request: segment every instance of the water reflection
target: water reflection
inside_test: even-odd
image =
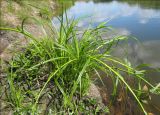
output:
[[[143,2],[140,2],[138,5],[138,2],[129,2],[130,1],[127,2],[123,0],[117,1],[109,1],[109,2],[105,0],[103,2],[98,0],[93,1],[91,0],[87,2],[81,1],[75,2],[74,6],[69,9],[68,11],[68,15],[71,17],[78,18],[82,18],[82,19],[79,24],[79,26],[83,26],[84,27],[91,23],[94,25],[96,25],[104,21],[109,21],[107,25],[111,25],[116,28],[125,28],[125,30],[127,30],[131,32],[130,34],[134,35],[140,39],[142,40],[159,39],[160,39],[160,10],[151,9],[152,7],[152,5],[159,5],[157,4],[153,4],[152,2],[150,9],[143,8]],[[150,4],[151,3],[147,1],[146,3],[145,1],[145,6]],[[156,3],[160,3],[160,2],[158,2]]]
[[[156,68],[160,67],[160,53],[158,53],[160,48],[160,40],[153,40],[151,41],[143,42],[143,44],[138,47],[139,46],[135,47],[135,51],[137,52],[137,58],[141,59],[143,62],[143,63],[147,63],[151,65],[151,67]]]
[[[114,55],[118,56],[122,56],[120,57],[123,58],[127,56],[128,56],[129,60],[136,66],[136,65],[144,63],[144,64],[148,64],[150,67],[151,68],[159,68],[160,66],[160,56],[159,52],[160,46],[160,40],[154,40],[150,41],[146,41],[142,43],[130,43],[129,45],[125,45],[123,44],[119,46],[116,50],[115,52],[114,50]],[[159,80],[160,82],[160,77]],[[126,53],[127,51],[127,55]],[[127,50],[124,50],[125,49]]]
[[[109,32],[103,37],[108,37],[113,35],[133,35],[138,38],[142,43],[143,41],[143,48],[139,46],[130,47],[133,49],[130,53],[130,55],[134,57],[135,54],[136,56],[137,62],[142,63],[149,63],[153,65],[155,67],[160,67],[160,57],[157,53],[160,48],[160,1],[147,0],[139,0],[141,1],[133,0],[120,0],[116,1],[110,0],[84,0],[86,1],[78,0],[74,2],[73,0],[71,1],[73,2],[66,2],[63,4],[69,3],[73,5],[74,6],[69,5],[67,12],[69,18],[81,18],[80,23],[79,21],[79,26],[84,27],[86,27],[91,24],[95,26],[104,21],[108,21],[108,25],[112,25],[115,29],[114,28],[114,32]],[[58,23],[55,17],[54,21],[57,25]]]
[[[118,0],[116,1],[126,3],[132,6],[133,5],[137,5],[141,7],[141,8],[154,9],[160,9],[160,2],[157,0]],[[96,3],[103,2],[111,2],[114,0],[90,0],[88,1],[92,1]]]
[[[153,9],[157,10],[155,9],[160,9],[160,1],[156,0],[119,0],[120,2],[124,2],[129,4],[130,5],[137,5],[141,7],[141,8],[148,9]],[[108,0],[106,0],[106,1],[107,1]]]
[[[150,63],[156,67],[160,67],[160,59],[159,61],[160,55],[156,54],[160,48],[160,1],[152,0],[120,0],[116,1],[110,0],[81,0],[73,1],[73,0],[70,2],[66,2],[63,4],[69,3],[71,3],[70,4],[67,11],[69,18],[80,18],[79,26],[84,27],[88,27],[90,24],[95,26],[102,22],[107,21],[108,21],[108,25],[110,25],[114,27],[114,32],[109,32],[103,37],[108,37],[113,35],[133,35],[139,39],[144,44],[144,48],[137,46],[132,47],[132,50],[134,50],[133,55],[135,55],[134,51],[138,54],[136,54],[138,60],[143,60],[138,62],[141,62],[146,63],[146,62]],[[58,23],[55,17],[53,20],[57,25]],[[71,8],[71,4],[73,5]]]

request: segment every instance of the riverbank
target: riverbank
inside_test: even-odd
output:
[[[37,109],[42,107],[47,108],[46,112],[52,111],[52,107],[58,108],[57,112],[75,113],[82,112],[105,112],[102,110],[105,110],[107,114],[110,110],[111,114],[131,114],[129,115],[140,113],[140,107],[144,113],[145,111],[141,102],[141,96],[147,95],[144,99],[148,99],[148,90],[145,93],[142,89],[145,85],[141,84],[138,90],[137,84],[131,84],[131,82],[141,81],[141,77],[143,77],[143,71],[131,67],[130,63],[126,60],[120,60],[110,54],[111,51],[117,47],[111,47],[118,44],[119,40],[124,40],[128,38],[125,36],[120,36],[111,40],[102,38],[101,29],[106,27],[103,23],[94,28],[86,29],[82,35],[78,35],[79,32],[76,28],[77,26],[74,20],[65,24],[60,17],[61,29],[57,33],[53,32],[53,36],[49,36],[49,34],[44,32],[47,28],[40,26],[29,20],[24,26],[29,32],[24,31],[23,25],[20,21],[23,16],[25,18],[23,12],[31,12],[27,14],[41,21],[41,24],[47,24],[48,18],[54,16],[49,13],[54,7],[48,9],[48,7],[39,9],[40,6],[30,3],[29,7],[23,3],[15,1],[11,3],[7,3],[8,7],[13,10],[12,14],[7,15],[8,11],[10,13],[7,9],[2,19],[7,19],[7,23],[3,23],[3,26],[8,28],[2,28],[2,30],[12,30],[11,27],[18,33],[7,31],[8,32],[2,31],[1,33],[2,41],[6,43],[2,45],[1,58],[3,60],[8,64],[6,68],[8,73],[7,77],[5,78],[7,85],[3,81],[3,86],[8,86],[6,93],[8,95],[7,99],[11,104],[12,109],[17,112],[22,112],[25,108],[24,112],[30,111],[34,113],[37,112],[42,112]],[[105,105],[107,108],[101,106],[89,97],[80,98],[86,94],[89,85],[93,86],[89,90],[90,94]],[[96,83],[94,78],[93,80],[93,73],[98,77],[104,77],[103,82],[107,81],[105,86],[103,88],[101,80],[100,83],[99,88],[90,82]],[[104,76],[100,74],[100,70],[103,71]],[[31,38],[31,42],[28,41],[27,37]],[[11,61],[12,53],[15,54]],[[145,88],[149,86],[153,88],[149,83]],[[3,5],[4,7],[6,2],[4,2]],[[43,1],[41,3],[37,3],[42,5]],[[80,111],[77,110],[81,107]],[[125,72],[125,78],[123,75]],[[137,90],[133,89],[137,87]],[[46,90],[46,93],[42,92]],[[5,49],[9,50],[4,51]],[[19,26],[19,28],[15,27]],[[139,109],[135,108],[139,107]]]
[[[49,18],[51,19],[52,17],[57,15],[57,7],[59,10],[60,4],[57,2],[53,2],[52,0],[44,1],[38,1],[41,3],[36,3],[35,1],[31,2],[23,1],[6,1],[2,0],[1,3],[1,11],[0,26],[4,28],[6,27],[9,28],[14,28],[21,27],[23,18],[26,18],[33,17],[37,20],[41,20],[42,21],[47,22]],[[0,33],[0,53],[1,61],[8,63],[16,53],[22,50],[28,43],[28,39],[23,35],[22,34],[10,31],[5,31],[1,30]],[[1,90],[0,109],[0,113],[4,115],[13,114],[13,112],[11,108],[5,109],[3,109],[9,106],[2,100],[5,100],[7,95],[2,94],[6,91],[5,86],[5,80],[7,76],[4,72],[6,65],[5,65],[1,63],[1,68],[0,73],[1,71],[1,76],[0,78],[2,87],[0,88]],[[27,20],[27,23],[25,23],[25,29],[32,34],[37,38],[40,39],[44,37],[44,33],[43,30],[40,25],[36,24],[33,20]],[[102,104],[102,100],[98,89],[93,83],[89,89],[89,98],[94,98],[98,100],[98,102]],[[45,97],[42,101],[42,109],[46,109],[48,101]]]

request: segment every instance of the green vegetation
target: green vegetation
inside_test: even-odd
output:
[[[152,9],[158,9],[156,10],[160,9],[160,1],[154,0],[118,0],[118,2],[122,2],[127,3],[130,5],[137,5],[143,8]],[[92,0],[96,3],[97,2],[111,2],[114,0]]]
[[[125,2],[131,5],[138,5],[143,8],[154,9],[160,9],[160,1],[154,0],[121,0],[119,1]]]
[[[6,91],[6,96],[9,106],[13,108],[14,113],[21,114],[25,114],[30,113],[35,114],[42,113],[42,108],[46,103],[46,110],[44,109],[47,113],[51,112],[52,114],[56,112],[69,113],[84,113],[87,105],[92,106],[91,99],[87,104],[82,101],[87,94],[91,81],[93,73],[96,73],[99,78],[101,79],[99,72],[100,70],[104,72],[108,76],[112,78],[114,87],[115,93],[117,89],[117,84],[124,84],[127,90],[133,95],[135,99],[139,104],[145,114],[147,114],[144,108],[140,99],[141,95],[143,92],[141,83],[142,81],[152,88],[156,88],[145,80],[143,76],[145,71],[139,71],[132,67],[128,64],[112,56],[111,52],[114,47],[119,41],[128,39],[124,36],[119,36],[114,38],[110,40],[101,38],[102,34],[106,31],[107,27],[104,25],[107,23],[103,23],[94,28],[89,28],[83,31],[78,30],[77,26],[78,20],[68,20],[66,15],[66,24],[64,21],[64,17],[60,18],[61,25],[59,29],[55,28],[51,28],[52,30],[52,34],[38,40],[37,38],[26,31],[24,27],[24,20],[21,27],[17,29],[9,28],[0,28],[2,30],[7,30],[16,32],[21,33],[30,39],[30,43],[25,47],[23,49],[20,53],[16,53],[11,60],[8,65],[7,72],[6,84],[8,88]],[[124,74],[125,72],[125,76],[134,77],[138,82],[138,88],[130,86],[125,79]],[[93,113],[100,112],[99,105],[93,107],[92,111],[88,111]],[[157,89],[153,91],[157,93]]]
[[[7,0],[5,1],[1,1],[3,5],[1,5],[0,16],[1,16],[0,21],[1,22],[0,25],[4,27],[10,26],[15,27],[20,25],[22,20],[25,18],[29,17],[33,17],[39,20],[44,21],[49,21],[53,16],[57,16],[62,15],[62,10],[63,8],[68,9],[72,6],[73,6],[75,1],[71,0],[68,1],[64,0],[54,0],[56,1],[48,0],[41,0],[37,2],[37,0]],[[32,24],[32,20],[28,20],[28,25]]]
[[[60,23],[60,27],[52,27],[52,25],[47,25],[45,20],[43,24],[40,20],[40,24],[45,32],[44,33],[44,37],[39,38],[35,35],[33,35],[27,31],[24,27],[25,23],[28,18],[25,18],[22,22],[21,27],[13,28],[8,28],[0,27],[0,30],[11,31],[17,32],[22,34],[30,41],[27,45],[22,48],[20,52],[16,52],[12,58],[7,64],[4,71],[7,73],[7,77],[4,77],[3,80],[4,85],[0,87],[1,95],[3,94],[5,106],[2,110],[8,108],[11,109],[14,114],[84,114],[92,114],[109,113],[108,107],[103,106],[98,103],[97,100],[88,97],[88,90],[94,78],[93,77],[94,73],[103,83],[100,73],[102,70],[106,76],[112,79],[114,89],[112,95],[114,98],[117,94],[118,87],[125,89],[126,93],[131,94],[135,100],[139,105],[143,112],[147,115],[147,112],[143,106],[142,102],[144,98],[141,97],[148,96],[149,92],[150,93],[160,94],[159,85],[154,86],[147,81],[144,77],[145,71],[139,69],[131,66],[131,64],[126,60],[122,60],[116,57],[112,56],[112,50],[122,41],[128,40],[128,37],[124,36],[117,36],[111,39],[106,39],[102,38],[103,34],[109,29],[104,22],[94,28],[89,27],[82,31],[77,26],[79,20],[68,19],[66,12],[64,16],[58,17]],[[48,17],[50,11],[47,9],[42,9],[32,4],[32,6],[41,10],[41,13],[45,14]],[[135,86],[131,85],[127,79],[134,79],[136,82]],[[143,89],[144,83],[150,90],[144,91]],[[44,26],[48,26],[49,30],[45,30]]]

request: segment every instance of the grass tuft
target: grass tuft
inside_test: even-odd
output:
[[[102,79],[98,71],[103,71],[107,76],[111,77],[113,81],[114,95],[117,89],[117,84],[123,84],[127,90],[131,93],[141,108],[143,112],[147,115],[147,113],[140,99],[139,92],[137,93],[142,87],[141,82],[144,82],[154,89],[151,91],[157,91],[159,86],[155,87],[144,79],[144,71],[138,70],[132,67],[124,61],[112,56],[111,52],[114,47],[121,41],[127,40],[129,38],[125,36],[119,36],[112,39],[103,39],[102,37],[107,28],[106,23],[102,23],[94,28],[89,28],[82,31],[77,28],[78,21],[73,19],[69,20],[67,16],[62,17],[58,19],[60,20],[60,28],[53,28],[52,35],[47,35],[43,38],[39,39],[27,32],[23,26],[24,21],[21,28],[0,28],[0,30],[5,30],[14,31],[22,34],[31,40],[26,47],[21,52],[17,52],[9,63],[7,70],[7,81],[6,85],[8,86],[6,93],[9,104],[12,108],[15,113],[24,114],[30,113],[35,114],[44,113],[40,110],[44,109],[45,113],[55,113],[59,112],[64,113],[93,113],[95,114],[100,112],[105,113],[105,110],[108,112],[108,107],[107,109],[99,109],[100,107],[91,99],[85,103],[87,98],[84,99],[88,91],[91,81],[93,77],[93,73],[96,73],[98,78]],[[128,83],[124,76],[125,75],[132,77],[138,81],[139,81],[139,86],[136,90]],[[86,109],[86,108],[91,106],[93,108]],[[65,17],[66,22],[64,22],[64,17]]]

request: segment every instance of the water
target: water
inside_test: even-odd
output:
[[[108,21],[107,25],[111,25],[111,26],[116,29],[114,30],[116,34],[121,35],[130,35],[134,36],[139,39],[142,43],[142,45],[135,44],[129,47],[128,48],[130,59],[130,61],[134,63],[135,65],[138,64],[145,63],[150,64],[150,67],[146,69],[160,68],[160,14],[160,1],[156,0],[121,0],[117,1],[113,0],[86,0],[73,1],[73,0],[69,3],[71,3],[70,7],[68,7],[67,12],[69,17],[80,18],[81,18],[81,20],[79,24],[79,26],[85,27],[91,24],[95,26],[101,23],[101,22]],[[155,83],[159,83],[160,81],[160,74],[156,72],[152,72],[152,73],[148,75],[149,80]],[[153,103],[155,105],[159,107],[160,109],[160,99],[156,98],[155,96]],[[123,51],[120,50],[116,51],[116,55],[121,55],[119,54]]]
[[[130,56],[132,59],[130,61],[136,64],[145,63],[147,63],[151,65],[151,67],[155,68],[160,67],[160,55],[159,51],[160,47],[160,1],[156,0],[79,0],[75,1],[73,0],[69,0],[71,1],[66,1],[67,7],[67,13],[69,17],[80,18],[79,26],[86,27],[91,24],[95,26],[101,23],[101,22],[108,21],[107,25],[113,27],[114,29],[114,34],[123,35],[130,35],[136,37],[143,45],[139,46],[137,44],[129,48],[128,48]],[[121,51],[116,51],[119,52]]]
[[[119,30],[123,33],[127,35],[130,34],[135,36],[141,40],[145,41],[154,40],[160,40],[160,9],[153,9],[157,6],[153,7],[149,5],[152,5],[149,3],[152,3],[148,0],[143,3],[139,4],[136,2],[130,5],[128,2],[126,2],[112,1],[108,2],[104,0],[103,1],[95,2],[91,1],[87,2],[75,2],[74,6],[72,7],[68,10],[69,16],[82,18],[86,17],[88,19],[84,19],[80,24],[82,26],[87,26],[85,25],[92,22],[95,26],[96,25],[104,21],[109,21],[107,25],[111,25]],[[143,6],[144,3],[147,3],[149,6],[147,7]],[[160,5],[160,1],[154,3],[158,3],[153,5]]]

